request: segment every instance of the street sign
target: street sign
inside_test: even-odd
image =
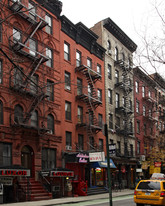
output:
[[[109,155],[111,156],[115,156],[116,154],[116,144],[109,144]]]

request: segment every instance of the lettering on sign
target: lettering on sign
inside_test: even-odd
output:
[[[12,169],[14,170],[10,169],[0,169],[0,176],[30,176],[30,170],[16,170]]]
[[[51,171],[50,176],[55,177],[73,177],[74,176],[74,172],[72,171],[67,172],[69,171]]]

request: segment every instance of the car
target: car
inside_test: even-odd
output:
[[[134,202],[135,202],[137,206],[156,205],[158,206],[163,205],[165,206],[165,179],[163,178],[154,177],[152,178],[147,180],[143,180],[139,181],[139,182],[136,187],[134,193]]]

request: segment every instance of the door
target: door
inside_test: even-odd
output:
[[[31,176],[33,176],[34,172],[33,164],[34,160],[34,154],[32,148],[28,146],[24,146],[22,149],[21,154],[21,165],[25,168],[30,169]]]

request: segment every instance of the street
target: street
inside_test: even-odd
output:
[[[99,206],[107,206],[111,205],[109,203],[109,199],[96,199],[98,200],[85,201],[85,202],[65,204],[60,204],[60,206],[92,206],[90,205]],[[128,196],[114,197],[113,200],[113,206],[134,206],[136,205],[133,200],[133,195],[126,195]]]

